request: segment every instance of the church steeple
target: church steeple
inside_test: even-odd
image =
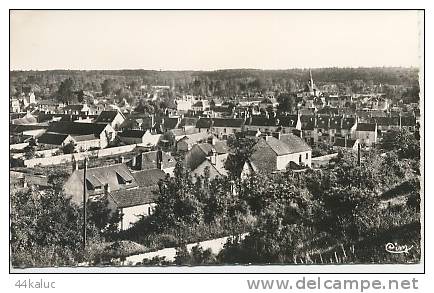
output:
[[[309,69],[310,77],[310,85],[313,90],[314,85],[312,76],[311,69]]]

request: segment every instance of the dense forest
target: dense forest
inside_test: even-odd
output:
[[[138,97],[143,93],[143,89],[149,89],[152,85],[169,86],[172,92],[178,94],[191,94],[205,96],[221,96],[227,97],[241,95],[253,95],[257,93],[278,92],[292,92],[303,90],[309,78],[309,69],[268,70],[248,69],[233,69],[229,70],[205,71],[163,71],[141,70],[93,70],[89,71],[73,70],[23,71],[10,71],[11,84],[10,95],[14,96],[18,93],[31,89],[37,93],[39,97],[51,97],[55,96],[62,81],[72,79],[75,89],[94,92],[104,92],[104,94],[122,94],[129,98]],[[388,67],[378,67],[376,68],[327,68],[313,69],[312,74],[316,85],[329,91],[349,93],[350,92],[377,91],[388,92],[418,86],[418,68]],[[109,87],[109,91],[104,91],[104,84]]]

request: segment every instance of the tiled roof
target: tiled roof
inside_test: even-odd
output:
[[[318,116],[317,121],[317,126],[316,126],[317,128],[328,129],[329,127],[330,117],[328,116]]]
[[[399,118],[400,117],[377,117],[370,120],[372,120],[371,122],[373,123],[377,123],[377,125],[386,126],[399,126],[400,123]]]
[[[75,134],[80,135],[93,134],[98,137],[103,131],[108,124],[85,123],[65,122],[54,122],[50,124],[50,125],[47,131],[48,132],[68,134]]]
[[[213,127],[226,127],[239,128],[243,126],[244,124],[244,119],[234,118],[213,118]]]
[[[371,132],[376,131],[376,124],[368,123],[358,123],[357,126],[356,131],[369,131]]]
[[[81,111],[83,109],[84,105],[80,104],[75,104],[71,105],[68,105],[64,107],[64,110]]]
[[[111,123],[119,113],[118,111],[114,111],[104,110],[106,111],[102,111],[95,121],[96,122],[100,122]]]
[[[191,126],[195,126],[197,122],[198,118],[192,117],[185,117],[181,119],[181,122],[180,122],[178,127]]]
[[[292,134],[283,134],[280,136],[280,140],[288,145],[289,149],[290,149],[290,153],[294,153],[303,152],[311,150],[311,148],[304,140],[297,136]]]
[[[196,124],[196,128],[203,129],[207,129],[211,127],[212,123],[211,119],[209,118],[202,118],[198,119]]]
[[[37,119],[35,117],[31,116],[24,116],[26,117],[19,118],[12,120],[13,125],[14,124],[21,125],[29,124],[33,124],[37,123]]]
[[[22,133],[23,131],[34,130],[43,129],[47,129],[48,127],[48,125],[41,124],[39,123],[40,124],[36,124],[22,125],[10,124],[10,132],[15,133]]]
[[[275,118],[279,120],[279,125],[281,125],[283,127],[296,127],[297,122],[298,120],[298,116],[296,115],[288,115],[284,116],[278,116]]]
[[[341,129],[342,117],[343,116],[334,116],[330,117],[330,129]]]
[[[348,139],[347,138],[346,143],[344,138],[336,138],[334,145],[335,146],[342,147],[346,147],[350,148],[354,147],[355,144],[357,140],[353,139]]]
[[[316,119],[314,115],[303,115],[300,117],[302,126],[302,130],[314,130],[314,129],[316,126]]]
[[[401,117],[401,126],[416,126],[416,118],[414,117],[408,116],[404,116],[406,117]]]
[[[142,138],[146,132],[147,131],[141,130],[125,130],[122,132],[121,132],[117,134],[121,137],[132,138]]]
[[[154,186],[158,184],[159,180],[163,179],[166,177],[166,173],[163,171],[159,169],[152,169],[148,170],[143,170],[135,172],[132,173],[138,184],[140,188],[141,187],[147,187]]]
[[[101,184],[101,188],[97,190],[93,190],[89,185],[87,186],[88,194],[91,195],[104,194],[104,186],[108,183],[110,190],[115,191],[121,189],[127,189],[137,187],[137,183],[133,176],[125,164],[116,164],[114,165],[104,166],[93,168],[88,168],[86,174],[86,181]],[[83,169],[73,171],[73,175],[76,174],[81,182],[83,181]],[[123,179],[132,180],[130,184],[123,184]]]
[[[151,151],[147,152],[144,152],[140,154],[139,154],[137,162],[140,166],[141,170],[157,169],[158,168],[157,163],[157,157],[158,151]],[[165,152],[161,152],[162,156],[162,168],[164,169],[168,168],[175,167],[176,163],[176,162],[175,158],[170,155],[171,154]]]
[[[178,118],[173,118],[165,117],[164,120],[164,124],[163,124],[165,129],[173,129],[177,128],[179,122]]]
[[[347,117],[342,120],[342,129],[344,129],[348,130],[352,128],[356,122],[356,118],[351,117]]]
[[[209,158],[203,161],[198,167],[193,170],[192,169],[192,174],[194,174],[198,176],[203,176],[206,168],[208,168],[210,178],[213,179],[217,177],[218,176],[222,177],[223,176],[227,176],[228,172],[225,168],[224,165],[228,155],[224,154],[225,155],[220,155],[216,156],[216,163],[214,164],[211,162],[212,158]]]
[[[261,116],[252,116],[251,119],[248,120],[248,124],[252,126],[277,126],[277,123],[280,121],[273,118],[269,118]]]
[[[116,204],[118,208],[123,208],[130,207],[147,204],[154,203],[158,197],[157,190],[158,192],[158,187],[154,185],[154,186],[142,188],[126,189],[114,191],[109,192],[110,196]]]
[[[85,141],[94,140],[96,139],[95,135],[89,134],[91,135],[71,135],[73,139],[77,142]]]
[[[47,132],[43,134],[38,138],[38,143],[45,144],[57,145],[59,146],[70,136],[67,134],[49,133]]]

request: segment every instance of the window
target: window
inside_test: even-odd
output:
[[[223,132],[226,133],[226,128],[224,128]]]
[[[119,184],[123,184],[128,185],[132,184],[133,179],[131,175],[123,171],[119,170],[120,171],[116,172],[117,177],[118,181]]]
[[[307,154],[306,152],[306,160],[308,160],[309,156],[308,152]]]
[[[302,162],[302,155],[299,155],[299,164],[303,163]]]

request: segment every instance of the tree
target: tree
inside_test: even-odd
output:
[[[181,162],[177,162],[174,173],[175,177],[167,177],[163,180],[159,182],[159,188],[158,197],[156,201],[156,205],[155,212],[149,217],[149,221],[152,223],[154,231],[164,231],[171,228],[188,227],[189,225],[198,224],[203,220],[203,211],[202,204],[198,199],[198,192],[201,192],[195,185],[192,180],[191,175],[184,168]]]
[[[143,100],[142,99],[134,110],[134,111],[138,113],[142,113],[149,114],[150,115],[155,113],[155,107],[147,101]]]
[[[76,144],[75,142],[71,140],[72,141],[70,141],[61,148],[63,153],[66,154],[71,154],[76,152],[75,147],[76,149]]]
[[[67,79],[63,80],[60,85],[57,92],[57,96],[58,100],[65,104],[69,104],[74,101],[74,96],[75,98],[74,91],[74,81],[71,77]]]
[[[231,178],[239,178],[241,174],[242,169],[244,165],[251,157],[255,150],[255,146],[258,140],[252,138],[246,137],[241,137],[237,136],[235,137],[229,137],[228,144],[231,149],[231,153],[228,157],[225,163],[225,168],[229,171]]]
[[[176,248],[176,254],[174,263],[177,265],[197,265],[212,264],[216,262],[215,256],[212,252],[210,248],[205,250],[198,244],[192,247],[191,251],[190,253],[185,245]]]
[[[105,236],[108,240],[115,236],[118,231],[118,226],[121,220],[122,216],[118,210],[112,210],[109,206],[109,202],[107,197],[103,197],[102,199],[96,200],[92,200],[88,201],[87,205],[88,209],[88,218],[91,223],[96,227],[101,235]]]
[[[24,157],[27,159],[32,159],[34,158],[36,154],[36,150],[35,146],[34,146],[30,144],[23,149],[24,151]]]
[[[293,112],[296,107],[296,97],[295,97],[291,94],[280,94],[277,99],[278,103],[279,103],[278,108],[277,108],[279,112],[286,113],[293,113]]]
[[[45,266],[68,265],[76,264],[81,261],[83,256],[81,248],[82,238],[82,216],[81,208],[72,202],[70,198],[64,196],[63,193],[48,189],[42,194],[38,189],[29,189],[21,191],[15,192],[11,194],[11,240],[12,262],[13,266]],[[88,232],[89,239],[98,239],[98,234],[92,225],[88,225]]]
[[[420,160],[420,141],[416,139],[415,135],[411,133],[405,129],[398,130],[393,130],[385,133],[384,137],[380,146],[384,150],[389,151],[396,150],[400,158]]]
[[[119,88],[118,82],[114,79],[105,79],[101,85],[102,92],[104,96],[108,96],[112,95],[115,91],[115,90]]]
[[[70,174],[65,170],[56,168],[50,171],[47,177],[47,182],[51,187],[54,191],[59,193],[61,192],[66,181],[69,178]]]

